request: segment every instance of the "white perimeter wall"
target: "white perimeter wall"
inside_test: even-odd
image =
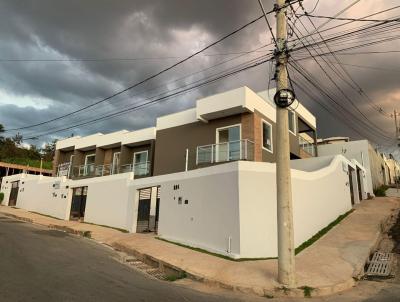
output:
[[[71,181],[72,188],[84,186],[88,186],[86,205],[84,221],[90,223],[114,227],[132,231],[133,219],[133,215],[134,195],[135,191],[132,186],[133,176],[131,173],[126,173],[109,176],[93,178],[75,181]]]
[[[237,258],[277,257],[277,238],[275,165],[270,163],[246,162],[236,162],[213,167],[216,174],[208,174],[210,168],[196,170],[196,177],[177,178],[177,181],[163,182],[160,177],[161,191],[161,203],[159,229],[159,235],[163,238]],[[297,247],[311,237],[338,217],[351,209],[350,192],[347,173],[343,168],[348,162],[343,156],[337,156],[327,167],[311,172],[292,170],[292,178],[295,236],[295,243]],[[178,184],[180,189],[174,191],[174,185]],[[182,204],[179,204],[179,197],[182,197]],[[231,244],[231,251],[229,252],[229,240]],[[188,204],[183,204],[187,198]]]
[[[11,187],[11,182],[14,181],[19,180],[19,190],[17,200],[16,207],[43,214],[52,216],[61,219],[68,219],[67,213],[69,214],[71,195],[70,189],[66,188],[68,184],[65,178],[58,178],[35,175],[18,174],[11,177],[5,177],[3,181],[9,181],[7,187],[4,191],[5,195],[5,204],[8,205],[9,196]]]
[[[238,174],[235,165],[222,165],[213,170],[209,170],[207,176],[199,170],[195,173],[190,173],[190,177],[181,177],[165,182],[161,182],[161,193],[159,227],[158,232],[159,236],[166,239],[186,244],[195,247],[199,247],[216,253],[227,254],[229,247],[229,238],[231,238],[230,256],[236,257],[240,257],[240,239],[238,179]],[[174,185],[179,185],[179,189],[174,190]],[[212,173],[218,169],[220,173]]]

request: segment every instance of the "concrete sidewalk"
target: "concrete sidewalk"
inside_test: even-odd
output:
[[[296,256],[296,268],[298,284],[298,289],[288,291],[282,288],[276,281],[277,271],[277,260],[237,261],[232,261],[199,252],[156,239],[152,234],[129,234],[105,227],[75,222],[63,221],[17,209],[4,206],[0,207],[0,213],[11,215],[39,224],[81,234],[90,231],[91,238],[95,240],[159,265],[183,271],[191,278],[213,285],[262,296],[303,296],[305,290],[300,287],[312,288],[312,296],[326,295],[350,288],[355,284],[354,278],[359,277],[362,273],[365,261],[378,243],[380,235],[385,224],[391,216],[395,215],[400,203],[400,199],[387,197],[366,200],[355,207],[355,211],[316,242]]]

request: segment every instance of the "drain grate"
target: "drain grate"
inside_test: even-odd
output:
[[[372,257],[368,265],[367,272],[366,270],[366,275],[369,277],[387,277],[391,276],[393,259],[393,254],[391,253],[375,252]]]
[[[164,272],[163,272],[158,268],[153,267],[136,258],[130,257],[126,259],[125,258],[125,262],[136,269],[145,273],[155,278],[162,280],[166,280],[166,276]]]
[[[375,252],[372,257],[371,262],[383,261],[390,262],[393,260],[393,254],[391,253]]]

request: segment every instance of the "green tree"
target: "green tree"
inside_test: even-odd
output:
[[[48,143],[46,143],[44,147],[41,150],[42,155],[44,160],[47,161],[52,161],[55,153],[55,151],[57,140],[53,140],[52,142]]]

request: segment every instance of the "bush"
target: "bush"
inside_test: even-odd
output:
[[[386,195],[386,191],[388,188],[388,186],[382,185],[382,186],[376,189],[374,189],[374,195],[378,197],[385,197]]]
[[[0,204],[3,202],[4,198],[4,193],[0,192]]]

